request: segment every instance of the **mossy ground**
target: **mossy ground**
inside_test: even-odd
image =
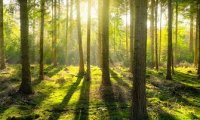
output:
[[[110,69],[112,86],[101,86],[101,73],[99,67],[92,66],[92,78],[91,82],[86,81],[83,77],[77,75],[78,67],[70,66],[68,67],[62,66],[54,67],[45,65],[45,80],[41,81],[37,81],[38,75],[38,68],[35,64],[31,66],[33,88],[34,90],[34,94],[27,97],[17,94],[16,92],[20,84],[20,65],[9,65],[7,69],[0,72],[0,119],[4,120],[9,119],[25,119],[29,120],[33,119],[44,120],[48,119],[53,120],[59,119],[66,120],[83,120],[87,119],[94,120],[125,120],[129,118],[131,101],[131,94],[132,82],[130,79],[131,76],[127,68],[115,67]],[[148,111],[150,119],[155,120],[191,120],[200,119],[200,80],[195,75],[196,68],[176,68],[176,71],[172,81],[165,80],[165,68],[158,71],[147,69],[147,89]]]

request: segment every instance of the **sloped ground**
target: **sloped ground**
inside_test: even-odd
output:
[[[72,66],[67,67],[61,66],[56,67],[50,66],[45,66],[45,81],[37,81],[38,66],[31,66],[33,86],[35,93],[27,97],[16,94],[17,89],[20,83],[20,65],[11,65],[5,70],[0,72],[0,119],[4,120],[9,119],[24,119],[29,120],[33,119],[44,120],[46,119],[53,120],[61,119],[66,120],[83,120],[87,119],[94,120],[124,120],[128,119],[130,113],[131,93],[131,89],[132,85],[131,76],[127,69],[119,67],[117,67],[110,69],[112,86],[108,87],[101,85],[101,73],[99,68],[94,66],[92,68],[92,81],[88,82],[81,77],[76,75],[79,68]],[[181,120],[185,119],[187,120],[200,119],[200,80],[195,78],[195,68],[177,68],[172,82],[165,80],[165,72],[164,68],[159,71],[148,69],[146,77],[147,79],[147,90],[148,110],[150,119],[155,120]]]

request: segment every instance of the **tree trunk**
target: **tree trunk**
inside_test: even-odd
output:
[[[150,25],[151,39],[151,67],[154,67],[155,65],[154,50],[154,46],[155,48],[154,44],[156,43],[154,43],[155,37],[154,38],[155,33],[154,26],[155,20],[154,22],[155,18],[155,15],[154,17],[155,9],[154,11],[155,7],[155,0],[151,0],[151,10],[150,23],[151,21]]]
[[[131,14],[130,19],[130,70],[132,73],[133,69],[133,58],[134,50],[133,46],[134,46],[135,32],[135,1],[134,0],[130,0],[130,16]]]
[[[57,66],[57,0],[54,0],[54,20],[53,35],[53,45],[52,43],[53,51],[53,65],[56,66]]]
[[[134,49],[133,66],[134,64],[132,75],[133,73],[133,88],[132,105],[132,109],[131,120],[144,120],[148,119],[147,109],[146,102],[146,87],[145,89],[146,82],[145,78],[146,70],[146,54],[147,30],[147,0],[135,0],[135,6],[136,4],[135,11],[136,18],[135,23],[135,36]]]
[[[168,80],[172,80],[171,70],[172,62],[172,1],[170,0],[168,0],[168,49],[167,64],[167,74],[166,79]]]
[[[160,3],[160,35],[159,48],[159,64],[161,64],[161,56],[162,42],[162,3]]]
[[[65,36],[66,40],[66,44],[65,48],[66,46],[65,51],[65,64],[67,65],[68,51],[68,34],[69,20],[69,15],[68,17],[69,11],[69,0],[66,0],[66,38]]]
[[[158,64],[158,33],[157,26],[158,12],[158,0],[156,0],[155,11],[155,63],[156,69],[158,72],[159,67]]]
[[[101,8],[102,10],[102,3],[101,5],[102,1],[103,0],[98,0],[98,47],[97,54],[98,58],[97,56],[98,60],[98,65],[101,69],[102,65],[102,13]]]
[[[3,69],[5,69],[5,62],[4,47],[4,42],[3,27],[3,0],[0,0],[0,67],[1,71]]]
[[[43,54],[44,50],[43,50],[44,36],[44,17],[45,7],[44,9],[45,5],[45,0],[41,0],[41,21],[40,36],[40,72],[39,79],[42,80],[44,79],[44,71],[43,73],[44,69],[43,71],[44,67],[43,58]]]
[[[28,27],[29,29],[28,24],[29,26],[28,21],[28,15],[27,0],[19,0],[20,6],[20,19],[21,27],[20,25],[21,39],[21,56],[22,72],[22,82],[19,89],[19,92],[25,94],[30,94],[32,93],[31,80],[30,67],[29,58],[29,54],[28,37]]]
[[[198,1],[197,6],[197,14],[198,18],[197,16],[198,22],[197,22],[198,36],[198,42],[199,40],[198,49],[198,50],[200,54],[200,1]],[[200,78],[200,56],[199,54],[198,65],[198,69],[197,74],[198,74],[198,78]]]
[[[81,25],[80,9],[80,1],[79,0],[75,1],[78,3],[76,3],[77,7],[77,22],[78,36],[79,51],[79,75],[83,75],[85,71],[84,70],[84,62],[83,55],[82,40]]]
[[[177,58],[176,60],[177,56],[177,49],[178,35],[178,1],[176,1],[176,27],[175,40],[175,45],[174,49],[175,47],[174,52],[174,65],[178,64],[177,63]]]
[[[91,78],[90,60],[90,48],[91,34],[91,0],[88,0],[88,19],[87,23],[88,21],[87,26],[87,76],[86,77],[89,82]]]
[[[125,4],[126,10],[126,46],[127,58],[130,58],[127,56],[129,56],[128,52],[129,54],[128,45],[128,0],[124,1],[127,3]]]
[[[190,18],[190,39],[189,48],[191,53],[193,53],[193,45],[194,35],[193,37],[194,34],[193,29],[194,23],[193,25],[194,20],[193,13],[191,13]],[[192,5],[191,8],[192,10]]]
[[[109,66],[109,6],[110,0],[103,0],[102,19],[102,28],[103,26],[102,31],[102,84],[105,85],[111,85],[110,79]]]
[[[200,45],[199,38],[199,34],[198,36],[199,30],[198,26],[200,25],[198,25],[199,19],[198,8],[198,4],[197,6],[197,12],[196,16],[197,14],[196,19],[196,34],[195,47],[195,57],[194,62],[195,66],[198,66],[199,56],[199,49],[198,51],[199,47],[199,43]]]

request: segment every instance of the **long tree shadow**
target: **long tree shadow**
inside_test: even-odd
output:
[[[119,85],[124,87],[129,90],[131,89],[131,88],[128,83],[124,82],[125,81],[121,79],[123,78],[120,78],[116,72],[110,69],[110,73],[112,77],[112,79],[113,77],[115,81],[116,80]]]
[[[66,111],[64,109],[68,104],[70,100],[70,99],[75,92],[80,83],[83,78],[84,77],[78,77],[75,83],[72,84],[69,89],[67,93],[63,99],[61,103],[52,109],[52,113],[49,118],[49,120],[55,120],[59,119],[60,116],[63,111]]]
[[[122,117],[117,106],[116,100],[115,97],[113,90],[113,86],[111,85],[108,86],[102,85],[100,87],[101,96],[108,111],[109,117],[110,120],[121,120],[122,118]]]
[[[49,66],[51,67],[47,67],[44,71],[46,72],[44,72],[46,76],[47,75],[49,77],[51,77],[58,73],[59,72],[63,69],[63,66],[59,66],[55,67],[53,66]]]
[[[197,79],[197,76],[184,73],[180,72],[177,72],[176,70],[176,74],[174,76],[175,80],[174,78],[174,81],[181,82],[188,84],[188,83],[191,84],[195,84],[193,85],[198,84],[200,83],[200,79]]]
[[[177,120],[177,118],[171,114],[166,112],[167,111],[162,110],[164,109],[159,108],[158,115],[158,119],[161,120]]]
[[[81,88],[81,92],[79,100],[76,106],[75,115],[75,116],[74,120],[88,120],[89,112],[89,98],[90,88],[91,82],[86,80],[84,80]]]

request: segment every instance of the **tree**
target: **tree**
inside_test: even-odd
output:
[[[52,52],[53,56],[52,55],[53,59],[53,65],[56,66],[57,66],[57,0],[54,0],[54,4],[53,2],[54,6],[54,10],[53,8],[54,12],[53,27],[53,35],[52,48],[53,52],[52,50],[53,54]]]
[[[194,17],[193,12],[190,13],[190,42],[189,46],[190,52],[194,53],[193,52],[193,44],[194,38],[194,34],[193,29],[194,25],[193,21],[194,23]],[[191,11],[192,11],[193,7],[193,5],[190,5],[190,7]]]
[[[197,1],[197,22],[198,28],[197,26],[198,30],[198,38],[199,44],[200,42],[200,1]],[[198,73],[198,78],[200,78],[200,56],[199,54],[198,64],[198,70],[197,75]],[[199,49],[199,53],[200,53],[200,43],[199,46],[198,45]]]
[[[21,25],[20,23],[21,40],[21,56],[22,72],[22,80],[19,90],[20,93],[26,94],[30,94],[34,91],[32,91],[31,82],[30,65],[29,60],[29,54],[28,37],[28,32],[29,34],[28,29],[28,15],[27,0],[19,0],[20,8],[20,21]]]
[[[69,15],[68,17],[69,11],[69,0],[66,0],[66,46],[65,51],[66,49],[65,54],[65,61],[67,66],[67,60],[68,52],[67,47],[68,49],[68,34],[69,20]]]
[[[101,2],[102,4],[102,0],[98,0],[98,48],[97,52],[98,64],[99,67],[102,67],[102,55],[101,57],[102,53],[102,11],[101,13],[102,9],[101,11],[102,6]]]
[[[171,72],[172,60],[172,1],[170,0],[168,0],[168,49],[167,64],[167,74],[166,78],[167,80],[171,80],[172,78]]]
[[[88,0],[88,19],[87,23],[88,21],[87,26],[87,72],[86,79],[89,81],[91,79],[91,75],[90,62],[90,48],[91,34],[90,36],[91,32],[91,0]]]
[[[43,57],[43,53],[44,49],[43,49],[44,35],[44,17],[45,7],[44,9],[45,4],[45,0],[41,0],[41,23],[40,28],[41,26],[40,31],[40,72],[39,79],[42,80],[44,79],[44,73],[43,70],[44,72],[43,68],[44,70]]]
[[[134,11],[135,5],[133,0],[130,0],[130,16],[131,14],[130,19],[130,70],[132,73],[133,69],[133,60],[134,48],[133,47],[134,43],[134,39],[135,35],[134,36],[135,32],[134,33],[135,25],[135,21],[134,23],[135,19],[135,9]]]
[[[156,0],[155,9],[155,62],[156,70],[160,69],[157,67],[159,67],[158,64],[158,31],[157,27],[158,15],[158,0]]]
[[[132,75],[133,73],[133,87],[132,106],[132,112],[131,119],[134,120],[143,120],[148,119],[148,116],[146,106],[146,92],[145,88],[146,80],[145,82],[146,66],[146,54],[147,30],[147,0],[135,0],[135,6],[136,4],[135,11],[136,18],[135,21],[135,38],[133,64],[134,65]]]
[[[76,3],[77,7],[76,5],[77,11],[77,22],[78,36],[79,51],[79,75],[83,75],[85,71],[84,70],[84,65],[83,54],[82,39],[81,24],[80,9],[80,1],[79,0],[75,1],[78,3]]]
[[[155,32],[154,28],[155,20],[155,15],[154,17],[155,9],[154,11],[155,7],[155,0],[151,0],[151,12],[150,21],[150,25],[151,39],[151,67],[154,67],[155,66],[155,62],[153,61],[155,61],[154,54],[154,46],[155,42],[154,44],[155,36],[154,38]]]
[[[109,64],[109,6],[110,0],[103,0],[102,19],[102,84],[105,85],[111,85],[110,80]]]
[[[179,5],[177,0],[176,3],[176,27],[175,40],[174,54],[174,63],[176,66],[177,60],[176,61],[177,52],[178,38],[178,17],[179,11],[178,13]]]
[[[3,0],[0,0],[0,67],[1,71],[3,69],[5,69],[5,59],[4,56],[5,58],[4,53],[4,42],[3,27]]]

